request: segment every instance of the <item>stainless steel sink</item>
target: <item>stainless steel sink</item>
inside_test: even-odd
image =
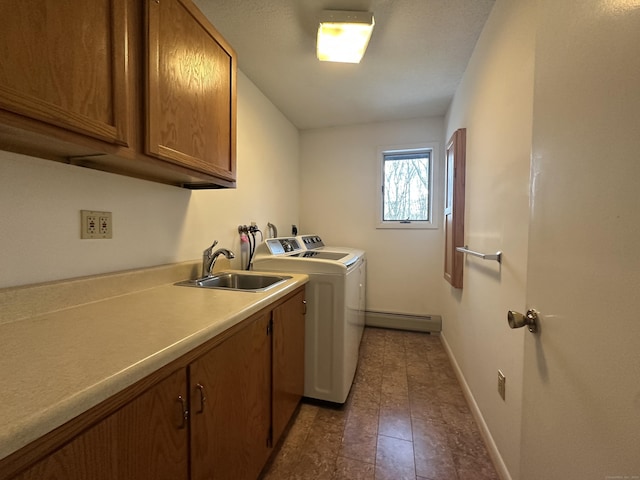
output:
[[[274,287],[291,278],[290,276],[233,272],[221,272],[211,276],[197,279],[184,281],[176,283],[176,285],[200,288],[220,289],[244,291],[262,292]]]

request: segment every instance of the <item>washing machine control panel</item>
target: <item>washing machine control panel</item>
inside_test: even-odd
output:
[[[319,236],[315,235],[306,235],[299,237],[302,241],[306,248],[307,249],[312,249],[319,248],[324,246],[324,244],[322,240]]]
[[[303,249],[298,242],[297,238],[280,238],[276,239],[267,239],[267,245],[272,255],[276,255],[294,252],[298,251]]]

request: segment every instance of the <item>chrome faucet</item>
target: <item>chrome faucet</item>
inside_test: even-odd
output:
[[[227,249],[223,248],[219,248],[214,252],[213,250],[218,243],[218,241],[214,240],[213,244],[209,247],[203,251],[202,270],[202,277],[206,277],[211,276],[217,259],[219,255],[224,255],[227,259],[231,259],[235,258],[235,254],[231,251]]]

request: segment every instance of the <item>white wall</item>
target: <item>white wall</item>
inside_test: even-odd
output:
[[[465,242],[474,250],[490,253],[500,250],[504,253],[502,265],[469,256],[465,261],[463,290],[455,290],[442,281],[440,291],[443,297],[443,337],[454,357],[504,463],[498,465],[504,475],[517,479],[519,470],[522,392],[523,331],[512,331],[507,327],[506,314],[508,309],[524,309],[527,253],[529,172],[531,145],[535,35],[535,0],[512,1],[498,0],[483,31],[446,118],[446,134],[447,138],[458,128],[465,127],[467,131],[466,174]],[[497,372],[499,368],[507,376],[506,402],[497,394]]]
[[[301,194],[300,233],[319,233],[327,245],[353,246],[366,250],[368,262],[367,281],[367,309],[372,310],[418,314],[441,314],[441,283],[443,263],[443,244],[440,230],[400,230],[376,229],[378,147],[426,142],[439,144],[438,172],[437,185],[441,184],[443,149],[443,119],[438,117],[302,131],[300,142]],[[442,214],[442,191],[436,191],[434,214],[439,218]]]
[[[0,287],[12,286],[196,259],[213,239],[239,253],[238,225],[255,221],[263,231],[268,220],[279,227],[298,222],[298,131],[246,77],[240,72],[238,82],[238,188],[234,190],[193,191],[42,160],[0,151]],[[79,240],[81,209],[113,211],[114,235],[113,240]],[[239,261],[231,264],[239,268]]]

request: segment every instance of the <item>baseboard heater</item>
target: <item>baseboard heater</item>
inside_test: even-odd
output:
[[[390,312],[372,311],[365,311],[365,322],[367,326],[413,331],[426,332],[441,332],[442,328],[442,320],[440,315],[414,315]]]

